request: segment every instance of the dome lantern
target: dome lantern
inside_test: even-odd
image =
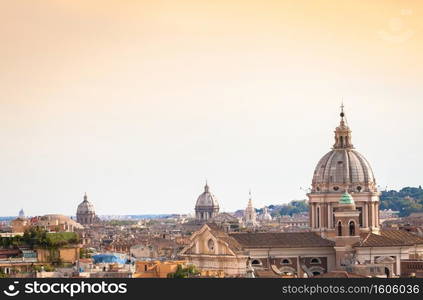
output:
[[[347,124],[345,120],[344,106],[342,103],[341,108],[340,118],[341,117],[340,125],[336,128],[335,133],[335,144],[333,145],[333,149],[354,149],[354,147],[351,142],[351,131]]]

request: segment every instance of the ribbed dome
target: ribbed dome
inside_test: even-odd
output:
[[[219,206],[216,196],[212,194],[209,190],[209,187],[206,183],[204,190],[204,192],[197,198],[196,207],[197,208],[201,207],[202,208],[207,207],[211,207],[218,208]]]
[[[85,214],[90,213],[94,214],[95,212],[95,210],[93,204],[87,200],[87,196],[85,193],[83,202],[80,203],[77,208],[77,214]]]
[[[332,150],[322,157],[318,163],[313,174],[312,187],[312,192],[340,192],[344,191],[357,192],[376,192],[376,181],[371,167],[368,161],[360,153],[356,151],[351,143],[351,131],[344,121],[344,115],[342,111],[340,124],[335,131],[335,143]]]
[[[348,189],[351,190],[363,191],[375,185],[375,180],[373,172],[367,160],[358,152],[354,150],[340,149],[334,149],[328,153],[320,160],[315,169],[313,179],[313,186],[322,188],[320,189],[334,185],[335,190],[338,185],[348,185]]]

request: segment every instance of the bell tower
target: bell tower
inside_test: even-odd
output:
[[[339,200],[338,205],[334,213],[335,225],[335,230],[336,234],[334,238],[335,242],[336,260],[336,266],[341,266],[351,264],[351,259],[353,252],[352,245],[360,241],[359,217],[360,213],[356,209],[355,203],[353,197],[346,191]]]

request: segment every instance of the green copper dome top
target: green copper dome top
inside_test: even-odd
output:
[[[339,201],[340,204],[354,204],[354,201],[352,196],[347,192],[345,192],[342,196]]]

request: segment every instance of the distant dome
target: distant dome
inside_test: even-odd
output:
[[[216,196],[209,191],[209,186],[206,184],[204,191],[197,199],[196,206],[196,208],[203,207],[214,207],[218,208],[219,206]]]
[[[48,214],[38,218],[37,223],[40,226],[56,226],[54,225],[69,227],[69,228],[63,228],[68,231],[71,226],[70,232],[74,230],[72,229],[80,229],[84,227],[80,224],[76,222],[69,217],[64,215],[58,214]]]
[[[376,181],[371,167],[369,163],[363,155],[356,151],[351,143],[351,131],[342,117],[341,124],[335,129],[335,143],[331,151],[323,156],[318,163],[313,174],[312,187],[312,192],[341,192],[346,190],[352,192],[376,192]]]
[[[205,222],[209,221],[211,219],[216,216],[219,212],[219,205],[216,196],[211,193],[208,185],[206,181],[206,184],[204,188],[204,191],[197,199],[195,207],[196,218],[198,221]]]
[[[262,212],[261,219],[264,221],[271,221],[272,219],[272,218],[271,214],[270,214],[267,206],[266,205],[263,209],[263,214]]]
[[[78,224],[79,223],[85,225],[89,225],[97,222],[98,220],[97,216],[96,216],[93,204],[88,201],[87,196],[85,193],[83,202],[78,205],[76,215]]]
[[[83,202],[80,203],[77,208],[77,214],[84,214],[91,213],[95,213],[95,210],[93,204],[87,200],[87,195],[85,194]]]

